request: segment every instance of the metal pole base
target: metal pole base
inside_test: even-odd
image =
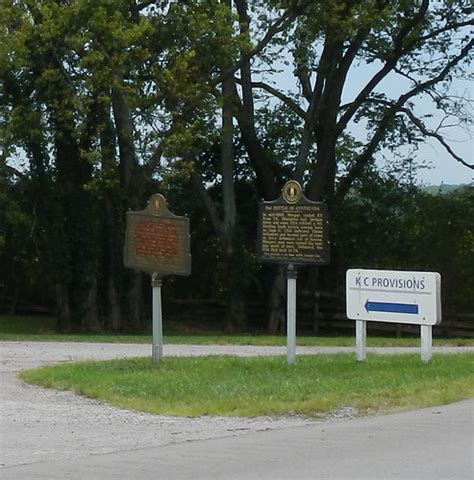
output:
[[[162,283],[158,273],[154,273],[152,276],[151,286],[152,284],[152,320],[153,336],[152,347],[152,359],[153,363],[157,363],[163,358],[163,337],[162,318],[161,287]]]
[[[421,358],[424,363],[428,363],[432,358],[432,326],[430,325],[428,326],[422,325],[420,326],[421,348]]]
[[[297,272],[293,264],[289,264],[287,271],[287,364],[294,364],[296,361],[296,286]]]
[[[366,351],[366,321],[360,320],[356,320],[356,358],[358,362],[363,362],[367,360]]]
[[[163,357],[163,346],[161,345],[153,344],[152,347],[152,359],[153,363],[158,363]]]

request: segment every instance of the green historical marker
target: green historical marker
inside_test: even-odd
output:
[[[151,274],[153,293],[153,337],[152,354],[153,362],[157,362],[163,357],[163,348],[161,290],[162,277],[169,274],[184,275],[190,275],[191,269],[189,218],[177,216],[168,210],[165,198],[161,194],[156,194],[151,197],[145,210],[136,212],[127,212],[124,255],[124,263],[126,267],[146,272]]]
[[[290,180],[283,186],[281,195],[277,200],[270,202],[262,202],[259,207],[257,250],[257,258],[262,262],[278,263],[287,265],[287,364],[294,363],[296,358],[296,290],[297,266],[306,264],[321,265],[329,263],[330,258],[329,226],[327,204],[320,202],[314,202],[309,200],[304,196],[301,185],[296,181]]]
[[[301,185],[292,179],[284,185],[281,196],[274,202],[261,202],[259,209],[259,221],[257,251],[258,259],[262,262],[267,262],[287,264],[313,264],[320,265],[329,263],[330,257],[330,247],[328,231],[329,224],[327,207],[326,203],[310,201],[303,196]]]

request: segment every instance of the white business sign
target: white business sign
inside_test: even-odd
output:
[[[389,271],[379,270],[349,269],[346,275],[346,302],[347,318],[355,320],[374,321],[413,324],[429,326],[441,323],[441,300],[440,296],[441,282],[440,273],[429,272]]]

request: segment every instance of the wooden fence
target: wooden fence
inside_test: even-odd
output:
[[[299,334],[352,334],[355,329],[354,321],[347,319],[344,306],[334,299],[329,297],[320,301],[318,307],[315,307],[315,302],[300,302],[297,309],[297,328]],[[176,323],[183,323],[193,329],[193,324],[197,327],[206,327],[213,330],[223,328],[225,324],[226,306],[223,302],[213,299],[207,300],[198,299],[194,300],[164,300],[164,316]],[[434,326],[433,331],[434,336],[474,338],[474,313],[443,312],[443,319],[440,325]],[[383,334],[399,336],[419,335],[419,329],[418,325],[384,323],[380,322],[368,322],[367,327],[369,333],[383,335]],[[247,319],[246,326],[249,331],[264,331],[266,324],[267,310],[264,304],[248,304],[247,309]]]
[[[343,299],[339,296],[328,293],[324,293],[316,297],[302,294],[298,299],[297,310],[297,328],[299,334],[352,334],[355,328],[353,320],[348,320],[345,314]],[[220,330],[225,327],[226,304],[219,300],[213,299],[172,300],[164,298],[164,317],[176,324],[181,324],[189,329],[198,331],[203,329]],[[433,335],[437,336],[474,338],[474,312],[453,312],[445,311],[441,324],[434,327]],[[374,322],[369,322],[367,327],[369,333],[401,336],[406,335],[418,335],[419,327],[415,325]],[[247,304],[246,313],[246,331],[264,332],[266,327],[267,309],[263,303]],[[44,305],[26,304],[15,302],[15,307],[12,311],[12,299],[4,297],[0,303],[0,314],[45,314],[54,315],[53,311]]]

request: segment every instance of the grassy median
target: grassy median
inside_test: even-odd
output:
[[[228,415],[249,416],[299,414],[316,417],[345,406],[353,407],[363,414],[372,410],[390,411],[451,403],[466,398],[474,397],[474,354],[436,355],[429,364],[422,364],[419,355],[369,355],[368,362],[360,364],[350,354],[299,356],[296,364],[288,366],[285,357],[240,358],[227,356],[196,358],[166,358],[156,366],[148,358],[116,360],[103,362],[83,362],[44,367],[22,373],[22,378],[33,384],[60,389],[67,389],[123,408],[158,414],[190,416],[211,415]]]

